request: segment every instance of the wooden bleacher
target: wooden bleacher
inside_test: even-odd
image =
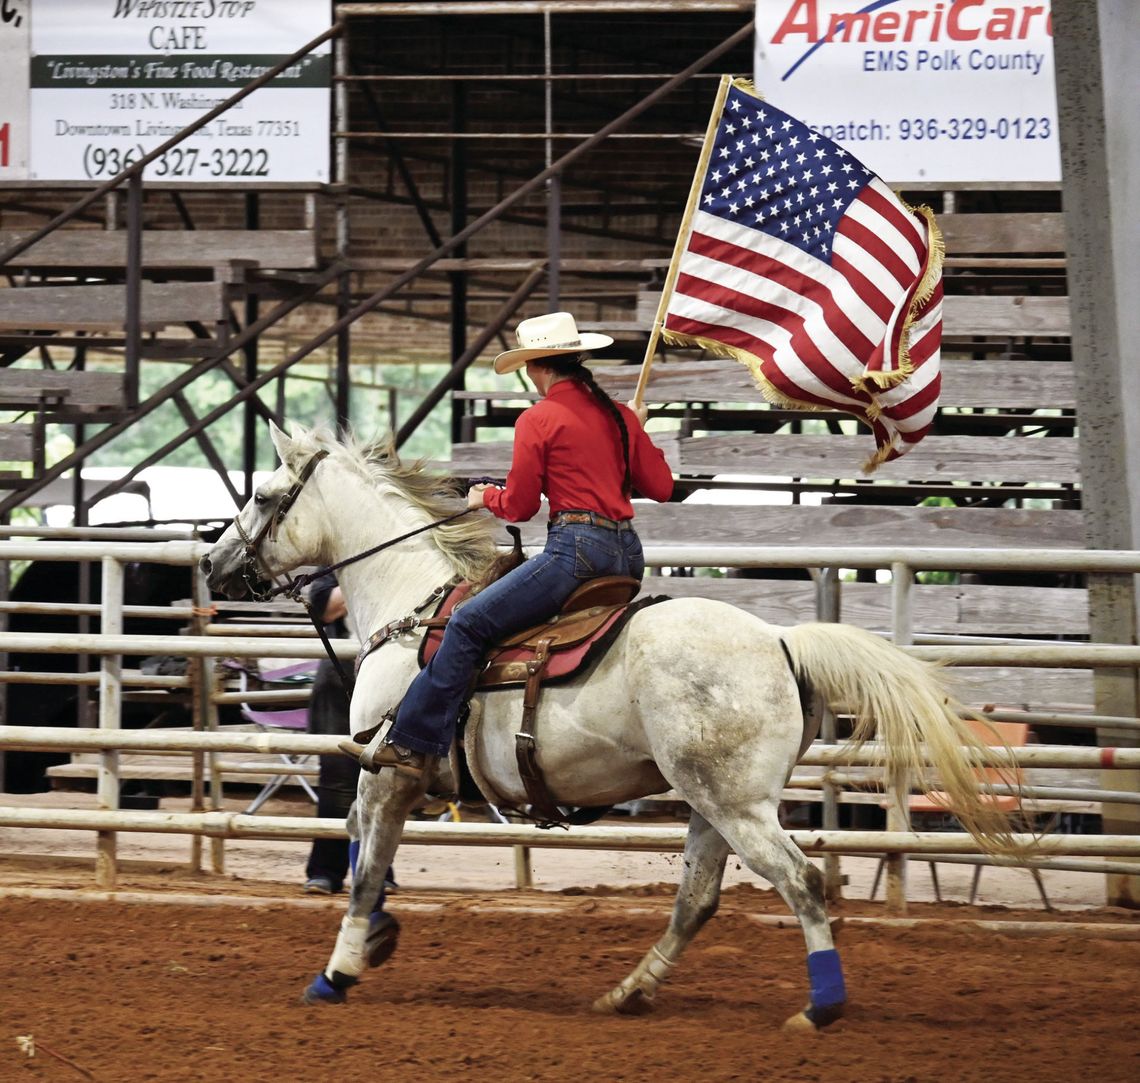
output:
[[[308,270],[318,267],[315,232],[308,230],[143,230],[142,246],[144,273],[192,269],[208,270],[235,260],[250,261],[267,268]],[[126,266],[127,235],[124,230],[68,229],[47,236],[13,259],[8,267],[72,277],[76,271],[122,271]],[[29,231],[0,230],[0,252],[29,235]]]

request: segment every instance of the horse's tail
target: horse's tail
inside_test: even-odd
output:
[[[939,666],[913,658],[890,643],[860,628],[837,623],[807,623],[781,631],[789,648],[798,678],[808,680],[834,709],[851,713],[856,721],[850,744],[857,748],[877,733],[888,778],[901,772],[921,780],[927,794],[933,791],[925,766],[928,761],[934,766],[947,806],[986,851],[1010,855],[1024,850],[1014,841],[1009,817],[996,806],[978,768],[996,765],[992,752],[970,729],[961,716],[969,713],[948,689]]]

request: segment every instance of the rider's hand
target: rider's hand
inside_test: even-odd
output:
[[[488,484],[482,483],[471,486],[467,494],[467,505],[469,509],[477,510],[484,508],[483,492],[489,487]]]
[[[630,400],[626,404],[629,409],[634,412],[643,428],[646,423],[648,415],[648,407],[642,402],[638,402],[634,400]]]

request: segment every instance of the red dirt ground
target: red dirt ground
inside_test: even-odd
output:
[[[1026,939],[945,922],[905,929],[852,924],[838,932],[852,1000],[847,1017],[820,1036],[785,1036],[779,1026],[806,998],[805,949],[798,929],[758,925],[749,913],[786,913],[769,891],[738,889],[728,891],[719,916],[701,933],[646,1018],[612,1018],[590,1013],[591,1001],[618,981],[663,930],[671,899],[654,889],[620,895],[401,893],[391,901],[404,926],[399,951],[383,969],[369,972],[344,1007],[301,1008],[297,996],[328,956],[344,904],[205,907],[9,898],[0,905],[0,1081],[242,1081],[246,1083],[473,1080],[514,1081],[733,1080],[917,1083],[1132,1081],[1140,1078],[1140,943],[1059,935]],[[988,913],[980,908],[919,906],[912,917],[1041,919],[1041,911]],[[1137,923],[1134,913],[1099,911],[1069,915],[1069,920]],[[840,903],[834,914],[883,913],[867,904]],[[30,1060],[15,1041],[30,1034],[39,1050]]]

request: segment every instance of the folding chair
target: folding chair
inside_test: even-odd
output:
[[[318,667],[317,660],[308,660],[276,669],[252,673],[241,665],[232,666],[240,672],[241,690],[248,691],[251,680],[262,686],[270,685],[296,687],[312,683]],[[274,731],[306,732],[308,728],[309,707],[274,710],[258,710],[243,702],[240,710],[242,717],[266,732]],[[316,791],[304,775],[292,771],[273,775],[243,812],[252,815],[289,780],[296,780],[315,805],[319,799]],[[280,761],[292,768],[308,765],[315,757],[307,754],[279,754]]]
[[[985,722],[969,719],[967,724],[977,736],[991,746],[1016,748],[1028,745],[1029,727],[1027,723]],[[929,794],[910,795],[908,805],[910,813],[954,815],[948,794],[938,791]],[[980,769],[977,773],[980,781],[1017,788],[1022,784],[1024,777],[1021,767],[994,767]],[[1019,795],[981,794],[983,802],[996,810],[1008,813],[1021,812],[1021,799]],[[1052,910],[1039,870],[1029,865],[1028,870],[1033,877],[1046,911]],[[971,905],[975,900],[984,865],[975,864],[968,901]],[[942,901],[936,869],[936,860],[932,858],[917,858],[928,862],[936,900]],[[880,858],[868,899],[874,899],[886,860],[885,856]]]

